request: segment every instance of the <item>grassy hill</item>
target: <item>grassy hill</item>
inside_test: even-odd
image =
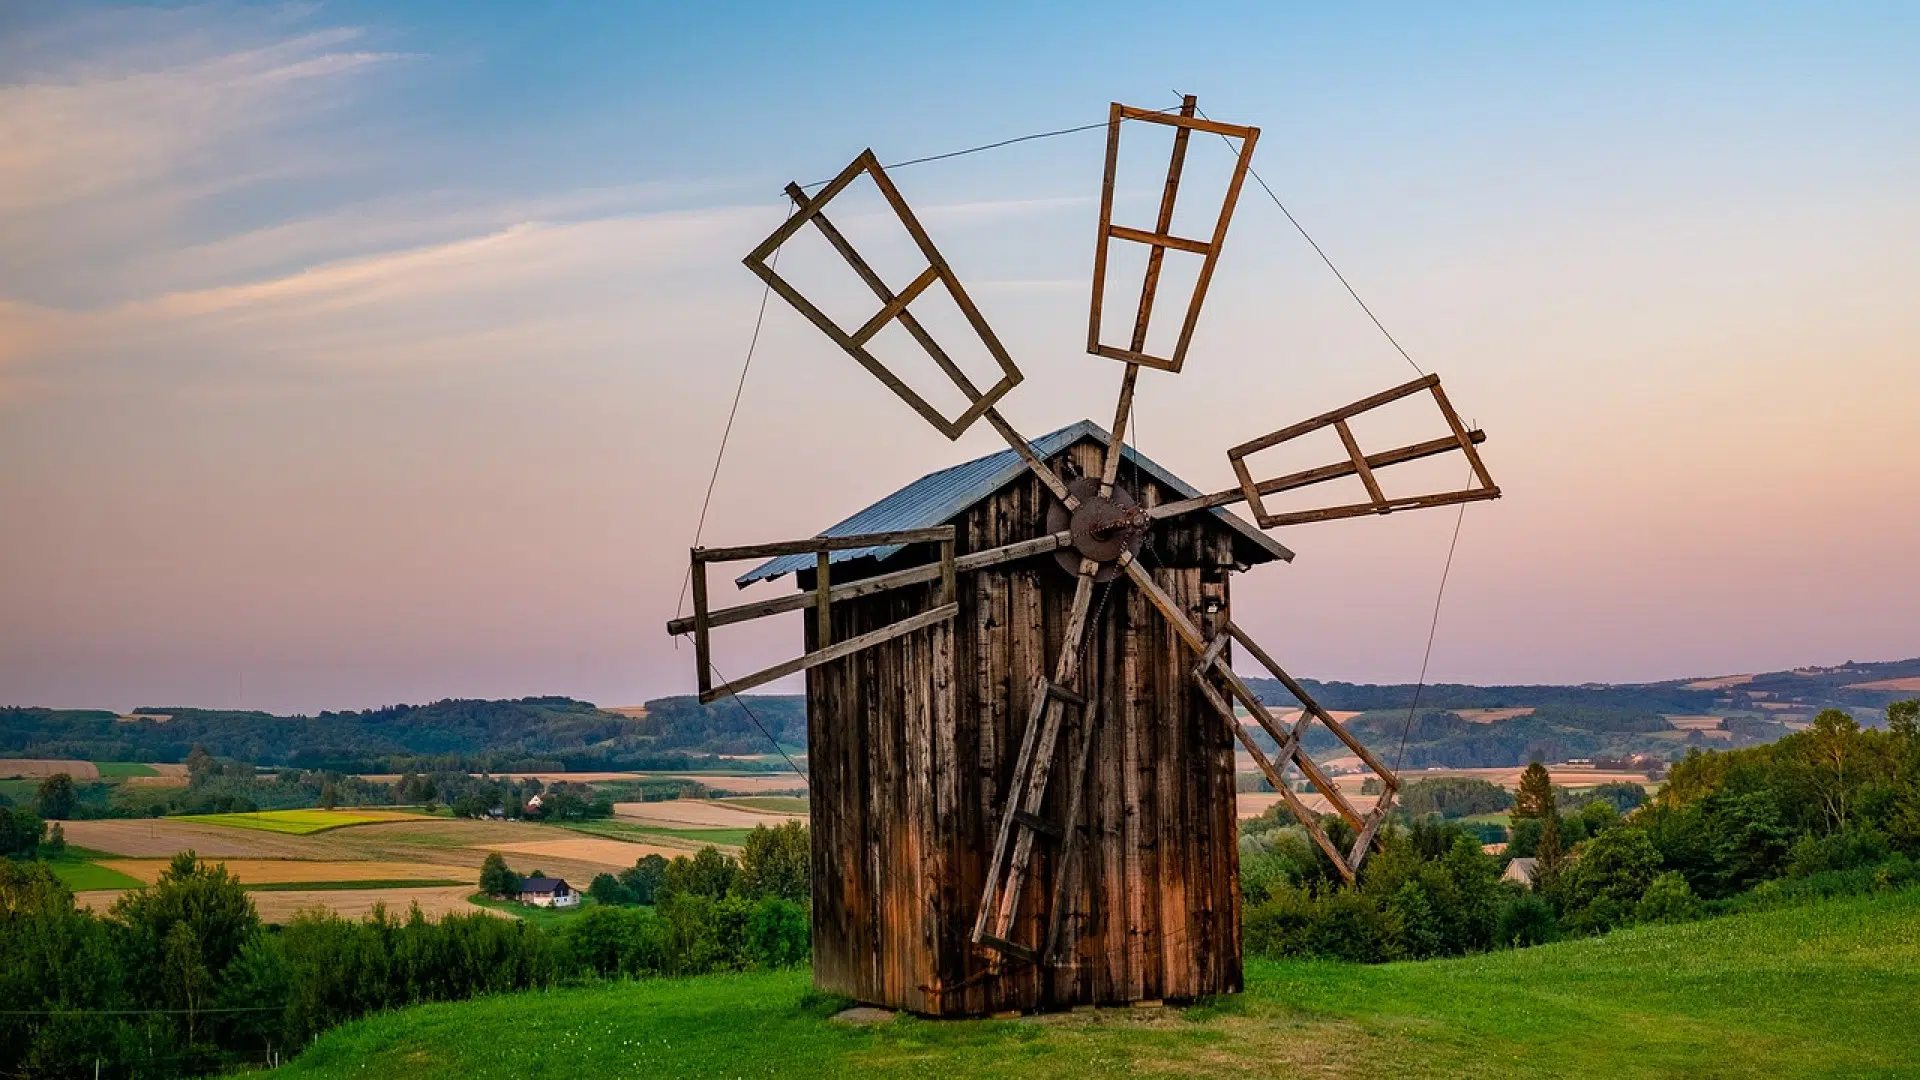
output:
[[[368,1019],[327,1033],[290,1066],[289,1078],[378,1077],[522,1080],[528,1076],[833,1077],[1273,1076],[1553,1078],[1911,1076],[1920,1048],[1920,890],[1676,926],[1639,928],[1602,938],[1464,959],[1369,967],[1322,963],[1252,963],[1245,995],[1185,1009],[1113,1010],[1004,1021],[928,1022],[906,1017],[876,1028],[848,1028],[824,1022],[838,1004],[809,994],[806,972],[757,974],[640,983],[422,1007]]]

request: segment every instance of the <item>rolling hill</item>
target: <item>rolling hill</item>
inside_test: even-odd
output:
[[[326,1033],[287,1068],[290,1080],[378,1076],[395,1080],[521,1080],[527,1076],[836,1077],[1274,1076],[1442,1078],[1843,1077],[1909,1076],[1920,1055],[1920,890],[1673,926],[1642,927],[1601,938],[1460,959],[1371,966],[1311,962],[1249,964],[1247,994],[1184,1008],[1109,1010],[1007,1020],[932,1022],[903,1017],[871,1028],[828,1023],[840,1003],[811,995],[805,971],[639,982],[422,1007],[369,1018]]]

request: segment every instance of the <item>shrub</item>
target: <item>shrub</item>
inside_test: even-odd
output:
[[[1700,904],[1683,875],[1671,870],[1655,877],[1642,896],[1635,911],[1637,922],[1668,923],[1687,921],[1699,917],[1701,910]]]
[[[1560,935],[1557,917],[1551,904],[1544,898],[1531,893],[1519,895],[1499,911],[1495,933],[1496,943],[1503,947],[1527,947],[1557,941]]]

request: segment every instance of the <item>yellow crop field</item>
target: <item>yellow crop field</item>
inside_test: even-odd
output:
[[[416,816],[386,811],[305,809],[199,815],[180,815],[173,820],[294,835],[306,835],[349,826],[410,819]]]

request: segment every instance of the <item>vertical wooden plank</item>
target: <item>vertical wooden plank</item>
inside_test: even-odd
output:
[[[812,647],[816,650],[831,644],[833,639],[830,582],[830,552],[823,550],[816,553],[816,644]]]
[[[1110,243],[1110,232],[1122,116],[1120,103],[1111,103],[1105,164],[1103,177],[1099,224],[1093,268],[1088,349],[1089,353],[1097,352],[1099,347],[1108,247]]]
[[[708,610],[706,564],[701,550],[695,547],[690,553],[691,592],[694,606],[695,626],[695,650],[698,692],[703,695],[712,690],[712,671],[710,657],[710,632],[707,615]]]

